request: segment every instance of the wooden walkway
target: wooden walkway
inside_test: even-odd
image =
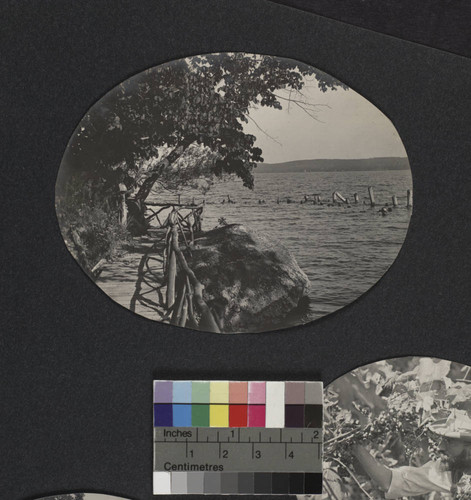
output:
[[[163,261],[163,252],[165,244],[165,229],[160,230],[152,230],[151,235],[133,239],[132,247],[127,253],[117,260],[107,264],[103,267],[100,274],[96,280],[96,284],[110,297],[119,304],[132,311],[149,319],[163,321],[166,310],[165,304],[166,288],[166,282],[164,278]]]

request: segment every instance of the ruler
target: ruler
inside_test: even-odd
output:
[[[212,428],[160,427],[154,429],[154,471],[199,471],[268,472],[322,472],[322,428],[238,428],[234,429],[222,428]]]

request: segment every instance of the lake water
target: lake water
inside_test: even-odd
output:
[[[407,233],[411,210],[406,208],[406,194],[408,189],[413,189],[410,171],[398,171],[266,173],[255,173],[255,187],[253,191],[243,187],[241,182],[233,180],[216,184],[206,196],[206,206],[204,211],[203,230],[209,230],[218,225],[218,221],[222,216],[229,224],[241,223],[257,231],[262,231],[283,244],[295,257],[299,265],[311,280],[310,296],[311,302],[307,320],[311,321],[339,309],[356,299],[378,281],[395,260]],[[345,206],[330,206],[334,190],[351,200],[350,209]],[[392,206],[391,195],[396,195],[400,205],[385,217],[377,212],[386,203]],[[320,194],[323,205],[299,204],[305,194]],[[373,186],[376,200],[376,208],[362,203],[368,196],[368,186]],[[277,202],[278,198],[290,197],[295,203]],[[353,195],[357,191],[361,203],[353,204]],[[192,196],[185,194],[180,201],[190,203]],[[227,194],[236,203],[232,204],[227,203]],[[195,195],[195,202],[202,201],[202,196]],[[259,204],[259,200],[265,200],[265,204]]]

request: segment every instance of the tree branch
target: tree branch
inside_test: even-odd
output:
[[[249,115],[247,115],[248,119],[249,119],[254,123],[257,128],[269,138],[281,146],[282,146],[281,142],[280,142],[276,139],[270,135],[258,125],[258,123]]]
[[[331,109],[331,106],[327,104],[313,103],[311,103],[304,101],[292,98],[293,97],[284,97],[279,95],[275,93],[273,93],[274,96],[280,99],[291,102],[301,104],[305,106],[317,108],[320,107],[326,107],[330,109]]]

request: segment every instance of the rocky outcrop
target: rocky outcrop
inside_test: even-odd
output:
[[[307,301],[308,279],[288,250],[265,234],[252,231],[242,225],[235,224],[221,227],[205,233],[195,241],[195,246],[189,259],[190,265],[199,281],[205,286],[204,298],[220,321],[222,332],[258,332],[281,328],[302,323],[294,311]]]

